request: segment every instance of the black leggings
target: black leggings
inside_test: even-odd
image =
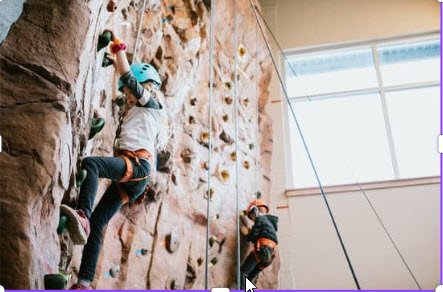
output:
[[[82,168],[87,170],[87,176],[82,184],[77,209],[82,209],[90,220],[91,233],[88,238],[87,244],[84,246],[81,264],[78,278],[92,281],[94,277],[102,240],[103,230],[107,225],[109,221],[122,206],[123,204],[118,187],[121,187],[126,193],[132,202],[143,193],[148,186],[149,180],[147,179],[141,181],[122,183],[118,183],[126,171],[126,165],[123,158],[115,157],[86,157],[82,163]],[[147,161],[140,159],[140,165],[131,160],[133,167],[133,174],[132,178],[141,178],[149,175],[150,171],[150,165]],[[98,178],[107,178],[113,181],[106,191],[93,212],[92,210],[98,187]]]
[[[265,268],[271,265],[274,257],[274,250],[267,246],[261,246],[259,250],[251,252],[248,256],[244,262],[241,267],[241,290],[245,290],[245,277],[249,279],[250,281],[255,282],[255,279],[259,273],[261,271]]]

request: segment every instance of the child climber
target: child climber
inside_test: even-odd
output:
[[[269,208],[261,199],[255,199],[248,204],[247,213],[248,218],[255,222],[247,235],[247,240],[254,243],[254,249],[247,257],[241,267],[241,289],[245,289],[245,278],[246,278],[255,283],[258,274],[265,268],[271,265],[275,255],[275,250],[277,246],[278,240],[276,235],[278,218],[277,216],[267,215]]]
[[[65,205],[61,205],[61,212],[69,217],[68,230],[72,239],[75,244],[85,244],[77,284],[72,285],[71,289],[78,290],[90,289],[90,285],[93,280],[101,245],[104,228],[112,217],[126,202],[136,200],[148,187],[153,162],[156,152],[165,148],[169,137],[167,118],[163,96],[159,88],[161,81],[157,71],[149,64],[134,64],[129,66],[125,51],[126,45],[111,32],[111,51],[115,56],[112,60],[117,71],[121,76],[119,82],[119,90],[124,93],[129,108],[123,116],[117,131],[114,149],[114,157],[87,157],[82,162],[82,168],[88,172],[81,186],[77,208],[75,210]],[[113,181],[93,211],[93,204],[97,191],[99,178],[107,178]]]

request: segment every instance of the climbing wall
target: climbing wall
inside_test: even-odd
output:
[[[140,27],[143,1],[120,0],[109,6],[107,1],[71,1],[27,0],[22,14],[0,46],[0,132],[3,138],[3,151],[0,155],[0,188],[2,192],[0,199],[0,283],[8,289],[43,289],[43,274],[57,273],[60,256],[60,241],[56,231],[59,215],[58,207],[62,202],[74,206],[79,191],[75,186],[75,176],[82,158],[91,155],[112,155],[112,147],[119,111],[116,86],[117,78],[112,67],[101,68],[104,51],[96,52],[98,34],[106,28],[111,28],[128,43],[128,58],[152,63],[161,75],[173,134],[166,151],[159,155],[157,170],[150,189],[143,201],[126,205],[111,221],[106,229],[94,283],[95,289],[203,289],[205,281],[205,247],[209,244],[208,275],[209,287],[235,287],[236,253],[236,163],[238,163],[238,182],[240,207],[245,208],[253,193],[259,190],[267,201],[270,188],[270,166],[272,151],[272,124],[265,111],[271,74],[271,63],[248,0],[216,1],[212,129],[209,129],[209,25],[210,1],[190,0],[147,0],[143,20]],[[277,288],[278,260],[260,276],[258,286],[262,289]],[[88,140],[90,122],[97,108],[107,119],[105,129],[92,140]],[[75,282],[81,256],[81,247],[75,247],[68,271]],[[235,146],[235,77],[237,81],[238,111],[238,153]],[[139,26],[141,35],[138,52],[134,57],[134,47]],[[97,201],[110,182],[103,180],[100,185]],[[238,31],[234,35],[234,11],[237,11]],[[243,257],[249,248],[242,238]],[[209,136],[212,140],[211,159],[209,164]],[[209,220],[210,238],[206,242],[206,229]],[[238,75],[234,73],[236,53],[238,60]],[[205,216],[208,200],[210,204],[210,217]],[[208,172],[211,177],[211,187],[208,191]]]

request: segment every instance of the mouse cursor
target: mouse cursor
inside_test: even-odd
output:
[[[251,291],[249,292],[254,292],[254,290],[252,290],[257,288],[250,280],[245,277],[245,292]]]

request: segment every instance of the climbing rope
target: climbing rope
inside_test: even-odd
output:
[[[379,223],[385,232],[394,248],[399,256],[406,267],[410,275],[413,279],[415,283],[419,290],[423,290],[422,289],[411,269],[393,238],[388,230],[386,226],[383,222],[379,214],[376,210],[363,187],[362,186],[360,182],[357,178],[355,174],[350,167],[343,156],[342,154],[341,157],[346,167],[351,174],[359,189],[363,195],[367,202],[377,219]]]
[[[234,41],[234,57],[235,61],[234,68],[234,97],[235,101],[234,105],[235,129],[235,148],[236,158],[235,162],[236,174],[235,178],[236,194],[236,210],[237,238],[236,272],[237,278],[236,276],[237,289],[240,289],[241,284],[240,271],[240,258],[241,254],[240,245],[240,220],[239,213],[240,215],[239,188],[239,164],[238,129],[238,65],[238,56],[237,52],[238,48],[237,29],[237,2],[238,1],[234,0],[234,31],[233,35]]]
[[[209,107],[208,111],[209,125],[209,129],[208,168],[208,172],[207,195],[207,210],[206,214],[207,218],[206,238],[206,242],[205,249],[206,247],[205,260],[205,290],[208,290],[208,279],[209,257],[209,243],[210,221],[210,201],[212,196],[211,193],[211,163],[212,141],[212,121],[213,99],[213,93],[214,71],[214,39],[215,17],[215,0],[211,0],[210,17],[210,37],[209,60],[209,71],[210,75],[209,88]]]
[[[141,29],[144,17],[146,6],[146,0],[144,0],[143,7],[141,13],[140,22],[138,28],[136,40],[134,48],[134,51],[132,60],[131,64],[133,64],[137,58],[138,46],[141,34]]]
[[[258,175],[259,173],[258,169],[260,165],[259,160],[259,139],[258,139],[260,131],[260,119],[259,104],[258,77],[258,33],[257,22],[255,25],[255,66],[255,87],[256,105],[256,109],[257,113],[256,118],[257,119],[256,124],[256,129],[255,152],[255,187],[256,193],[255,191],[255,196],[257,199],[257,193],[261,187],[261,180],[258,179]],[[259,188],[259,184],[260,182],[260,186]]]
[[[280,53],[283,57],[286,63],[289,67],[292,73],[295,77],[298,77],[298,75],[295,71],[287,57],[282,48],[280,44],[277,40],[275,36],[270,27],[266,21],[260,10],[255,7],[254,11],[256,11],[265,25],[267,29],[267,30],[270,34],[278,48]],[[312,101],[310,96],[308,95],[307,97],[309,101]]]
[[[278,71],[278,67],[271,49],[267,40],[262,26],[257,13],[258,9],[253,3],[252,0],[249,0],[252,9],[253,9],[256,20],[259,27],[274,66],[283,91],[297,128],[300,135],[301,139],[309,160],[319,187],[330,217],[337,235],[349,267],[356,286],[358,290],[361,290],[360,286],[350,259],[334,216],[331,209],[322,184],[315,165],[307,144],[306,140],[304,136],[290,100],[280,72]]]

